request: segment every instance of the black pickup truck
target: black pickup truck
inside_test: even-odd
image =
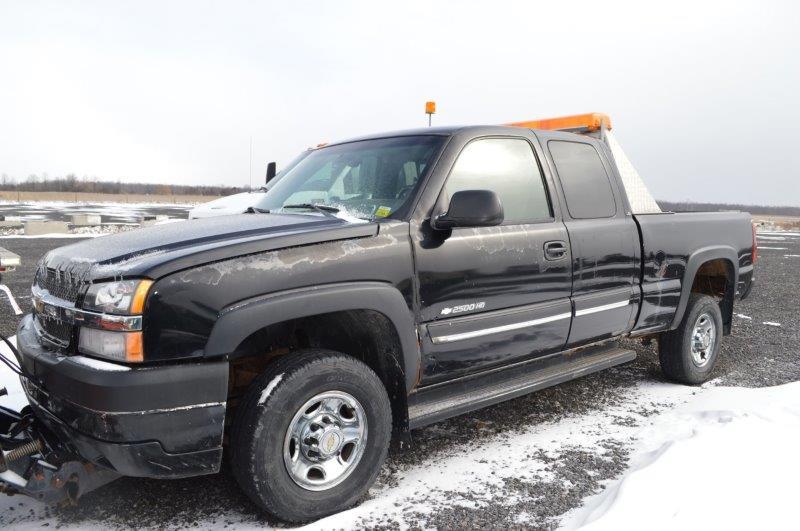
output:
[[[32,289],[34,310],[18,325],[18,367],[31,408],[5,422],[5,450],[3,488],[51,499],[48,487],[67,485],[73,498],[88,488],[82,481],[92,473],[172,479],[218,472],[225,453],[242,488],[262,509],[286,521],[307,521],[354,505],[376,479],[393,435],[404,441],[412,429],[635,359],[635,352],[620,346],[620,338],[657,339],[664,374],[677,382],[696,385],[710,378],[723,336],[731,332],[734,301],[751,289],[756,251],[750,217],[744,213],[634,214],[607,143],[590,135],[499,126],[420,129],[370,136],[316,148],[271,186],[261,203],[244,214],[170,224],[81,242],[51,251],[40,262]],[[23,470],[21,454],[40,456]],[[10,456],[14,440],[28,444]]]

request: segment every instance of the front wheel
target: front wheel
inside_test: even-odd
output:
[[[387,452],[391,433],[391,409],[386,391],[379,377],[362,362],[338,352],[316,349],[293,352],[277,361],[253,382],[241,406],[233,427],[231,450],[234,475],[245,492],[263,509],[286,522],[302,522],[325,516],[352,506],[375,481]]]
[[[690,297],[684,316],[679,327],[675,330],[663,333],[659,336],[659,358],[663,373],[670,379],[680,383],[695,385],[708,381],[713,370],[718,354],[723,330],[722,317],[718,302],[710,296],[692,293]]]

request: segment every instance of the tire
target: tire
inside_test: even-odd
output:
[[[316,519],[348,508],[355,504],[375,481],[386,456],[391,437],[392,415],[386,390],[378,376],[364,363],[338,352],[319,349],[306,349],[291,353],[277,360],[252,383],[238,409],[231,433],[231,462],[233,473],[244,492],[263,510],[284,521],[298,523]],[[325,447],[334,452],[325,456]]]
[[[659,338],[659,359],[663,374],[668,378],[676,382],[691,385],[698,385],[708,380],[714,368],[718,354],[723,330],[722,314],[718,303],[713,297],[694,293],[690,296],[684,316],[678,328],[661,334]],[[698,334],[699,340],[693,338],[696,329],[710,329],[713,336],[702,333]]]

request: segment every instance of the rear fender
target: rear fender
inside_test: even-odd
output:
[[[690,255],[687,264],[682,281],[681,296],[675,315],[669,329],[674,330],[680,325],[690,297],[693,284],[698,271],[703,264],[712,260],[723,259],[729,262],[729,267],[733,275],[728,284],[726,292],[726,300],[730,295],[731,299],[735,290],[739,273],[738,256],[733,247],[727,246],[712,246],[699,249]],[[723,316],[723,321],[730,322],[729,317]]]

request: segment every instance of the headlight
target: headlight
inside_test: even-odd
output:
[[[152,280],[127,280],[121,281],[95,284],[90,287],[85,297],[83,308],[87,310],[122,315],[141,314],[144,308],[145,299],[152,284]]]
[[[93,284],[87,291],[82,308],[87,311],[82,315],[83,323],[79,331],[78,350],[83,353],[118,361],[137,363],[143,361],[142,315],[146,299],[153,282],[146,279]]]

